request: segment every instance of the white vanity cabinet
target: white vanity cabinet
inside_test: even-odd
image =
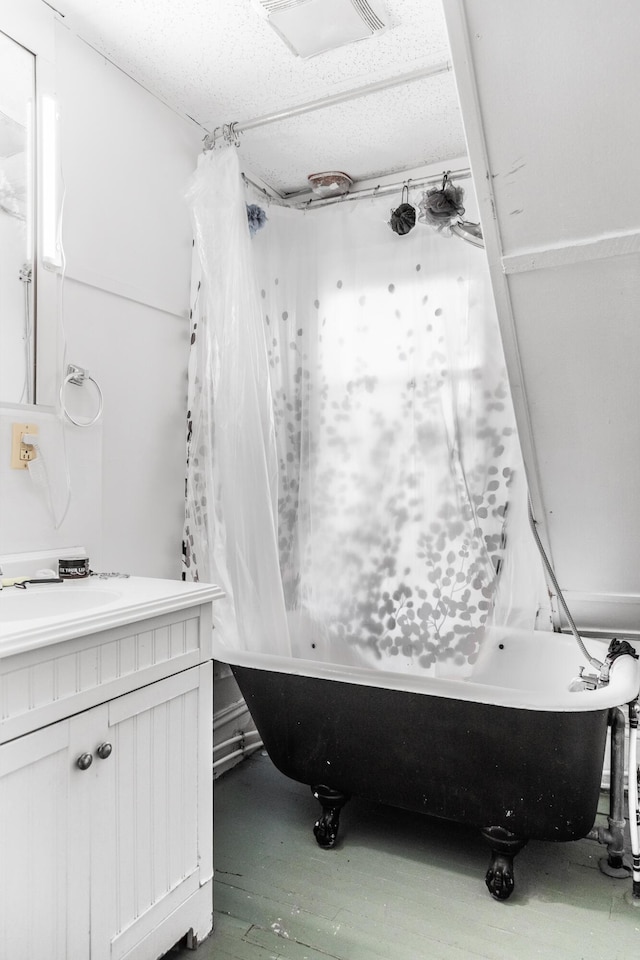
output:
[[[188,932],[194,945],[211,931],[212,919],[212,679],[210,602],[54,643],[26,649],[0,659],[0,956],[5,960],[39,957],[55,960],[154,960]]]

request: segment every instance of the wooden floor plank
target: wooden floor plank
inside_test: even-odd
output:
[[[184,950],[180,951],[175,949],[167,955],[167,960],[178,960],[185,957],[195,960],[239,960],[278,960],[277,955],[267,949],[246,939],[251,929],[251,924],[214,911],[214,931],[212,935],[199,945],[196,952]]]
[[[279,937],[277,946],[279,958],[283,960],[340,960],[339,955],[325,951],[320,951],[310,947],[306,944],[297,942],[290,939]],[[267,949],[276,949],[273,945],[275,934],[271,931],[267,931],[255,925],[246,936],[249,941],[263,946]]]
[[[331,921],[301,909],[292,910],[289,905],[278,900],[276,891],[275,899],[261,894],[247,893],[243,890],[226,884],[219,884],[214,893],[214,905],[217,912],[226,913],[236,918],[244,919],[250,914],[253,925],[276,933],[284,938],[305,942],[310,942],[307,937],[321,934],[331,927]]]
[[[614,881],[601,874],[597,863],[607,850],[592,841],[552,844],[532,841],[516,858],[516,892],[505,904],[489,897],[483,880],[490,853],[477,832],[461,824],[448,823],[354,798],[343,810],[339,843],[334,850],[322,850],[315,842],[311,829],[319,808],[308,787],[285,778],[265,756],[256,755],[216,781],[214,900],[217,920],[215,934],[198,949],[199,960],[397,960],[627,960],[640,955],[640,913],[623,900],[631,881]],[[607,798],[599,803],[599,822],[606,826]],[[179,960],[192,960],[193,954],[185,953]]]
[[[252,872],[247,871],[240,877],[218,876],[218,883],[225,883],[250,893],[275,899],[293,909],[302,909],[329,920],[333,919],[344,903],[343,895],[339,886],[333,882],[330,875],[322,876],[315,869],[313,889],[309,889],[308,883],[310,863],[303,863],[297,868],[280,861],[267,858],[265,862],[257,865]]]
[[[214,925],[217,930],[235,938],[241,938],[245,936],[251,928],[251,922],[233,917],[226,914],[218,914],[214,910]]]
[[[217,909],[230,912],[235,916],[250,907],[256,925],[264,930],[277,930],[281,937],[310,947],[318,952],[349,960],[389,960],[389,944],[380,940],[367,924],[350,922],[352,917],[344,917],[337,923],[302,912],[296,915],[287,915],[278,902],[259,896],[248,896],[244,892],[222,885],[217,902]],[[421,938],[408,935],[403,942],[394,944],[393,960],[415,960],[417,941],[426,951],[427,945]],[[444,949],[436,949],[436,945],[431,944],[432,949],[424,955],[433,960],[450,960],[449,954]]]

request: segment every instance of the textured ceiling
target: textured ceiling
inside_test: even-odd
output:
[[[66,25],[179,113],[191,117],[208,132],[225,123],[247,121],[413,71],[447,63],[450,55],[440,0],[385,0],[389,29],[378,36],[305,60],[295,57],[248,0],[57,0],[55,6],[64,16]],[[451,71],[242,133],[241,152],[245,166],[284,194],[304,189],[309,172],[341,169],[357,180],[463,156],[466,150],[453,75]]]

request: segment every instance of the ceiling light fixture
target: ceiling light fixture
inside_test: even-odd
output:
[[[253,0],[254,5],[265,17],[271,26],[297,57],[308,58],[329,51],[349,43],[369,38],[386,30],[386,24],[382,19],[386,14],[379,0]]]
[[[332,171],[328,172],[315,173],[308,176],[308,181],[312,191],[318,196],[322,198],[326,198],[340,196],[348,193],[352,185],[352,180],[347,174],[337,171]]]

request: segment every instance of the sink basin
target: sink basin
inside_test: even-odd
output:
[[[0,593],[0,622],[21,621],[79,614],[84,614],[93,609],[102,607],[119,599],[122,595],[117,591],[91,588],[86,588],[82,585],[60,584],[53,584],[42,586],[32,585],[25,589],[5,588]]]

